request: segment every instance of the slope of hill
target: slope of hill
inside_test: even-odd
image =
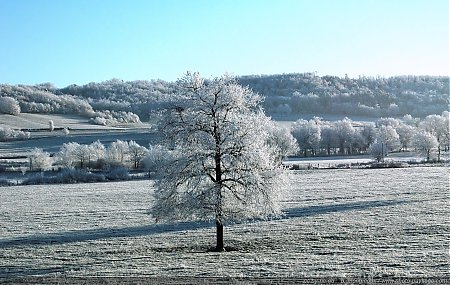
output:
[[[448,109],[449,101],[449,77],[417,76],[402,76],[387,78],[372,78],[362,77],[355,79],[332,76],[318,76],[313,73],[298,74],[269,75],[257,76],[244,76],[239,78],[240,84],[250,86],[254,91],[266,96],[265,107],[268,114],[298,114],[307,113],[379,117],[384,116],[402,116],[409,114],[414,116],[423,117],[430,114],[439,114]]]
[[[265,97],[264,108],[267,114],[276,117],[284,116],[299,117],[305,114],[360,116],[378,117],[385,116],[399,117],[408,114],[418,117],[424,117],[430,114],[439,114],[448,109],[449,103],[449,78],[430,76],[402,76],[387,78],[372,78],[362,77],[355,79],[330,76],[318,76],[313,73],[301,74],[263,75],[242,76],[237,78],[240,84],[247,86]],[[74,114],[91,119],[91,123],[103,125],[114,125],[120,123],[136,123],[149,120],[158,109],[176,99],[174,83],[157,80],[146,81],[142,80],[125,82],[116,78],[104,82],[87,84],[82,86],[72,85],[59,89],[48,83],[30,86],[0,84],[0,97],[14,98],[22,112],[50,114]]]

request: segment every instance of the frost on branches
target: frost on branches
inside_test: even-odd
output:
[[[281,215],[279,202],[288,186],[287,170],[283,167],[279,158],[280,149],[273,139],[274,123],[258,108],[262,98],[247,88],[239,86],[233,78],[227,75],[209,80],[202,79],[198,73],[188,73],[177,82],[179,99],[177,103],[167,109],[159,126],[171,159],[163,160],[154,193],[155,202],[151,210],[152,215],[158,220],[215,220],[217,231],[217,251],[225,250],[223,239],[223,227],[225,223],[247,219]]]

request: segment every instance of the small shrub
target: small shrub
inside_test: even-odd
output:
[[[30,177],[25,180],[24,180],[22,184],[28,185],[45,184],[49,184],[50,182],[50,181],[49,177],[45,177],[42,173],[38,173],[34,174]]]
[[[23,184],[29,185],[42,184],[62,184],[81,183],[98,182],[102,182],[106,181],[105,176],[101,174],[97,174],[89,172],[84,170],[74,169],[65,169],[55,176],[51,176],[47,177],[40,173],[32,176],[24,181]]]
[[[131,178],[127,169],[123,167],[116,167],[118,168],[113,168],[106,176],[107,179],[112,180],[127,180],[131,179]]]
[[[104,175],[92,173],[84,170],[76,169],[65,169],[59,174],[55,177],[54,178],[53,183],[79,183],[98,182],[102,182],[106,180]]]

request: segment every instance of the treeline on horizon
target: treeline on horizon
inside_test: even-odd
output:
[[[386,78],[380,77],[364,77],[354,78],[331,76],[318,76],[314,73],[263,75],[240,76],[236,78],[239,84],[246,86],[265,97],[263,108],[268,116],[289,116],[298,117],[304,114],[326,115],[326,114],[352,116],[381,117],[400,117],[408,114],[417,117],[424,117],[431,114],[440,114],[449,108],[449,78],[442,76],[398,76]],[[54,114],[75,114],[90,118],[92,123],[103,125],[148,121],[154,113],[177,99],[175,93],[176,83],[159,80],[147,80],[125,81],[113,79],[98,83],[92,82],[81,86],[73,84],[63,88],[57,88],[51,83],[32,85],[18,85],[0,84],[1,113],[16,114],[20,112]]]

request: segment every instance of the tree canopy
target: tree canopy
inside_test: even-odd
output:
[[[156,219],[173,220],[189,220],[194,219],[215,220],[217,229],[217,242],[216,249],[220,251],[224,249],[223,238],[223,225],[227,222],[231,222],[249,218],[261,218],[281,213],[279,202],[287,186],[287,170],[283,167],[279,158],[281,151],[279,146],[271,138],[273,123],[260,109],[261,97],[250,90],[237,84],[234,78],[227,75],[209,80],[205,80],[197,73],[188,73],[178,81],[178,89],[179,100],[167,109],[159,125],[166,147],[170,149],[171,158],[160,169],[160,178],[156,184],[155,201],[152,212]]]

